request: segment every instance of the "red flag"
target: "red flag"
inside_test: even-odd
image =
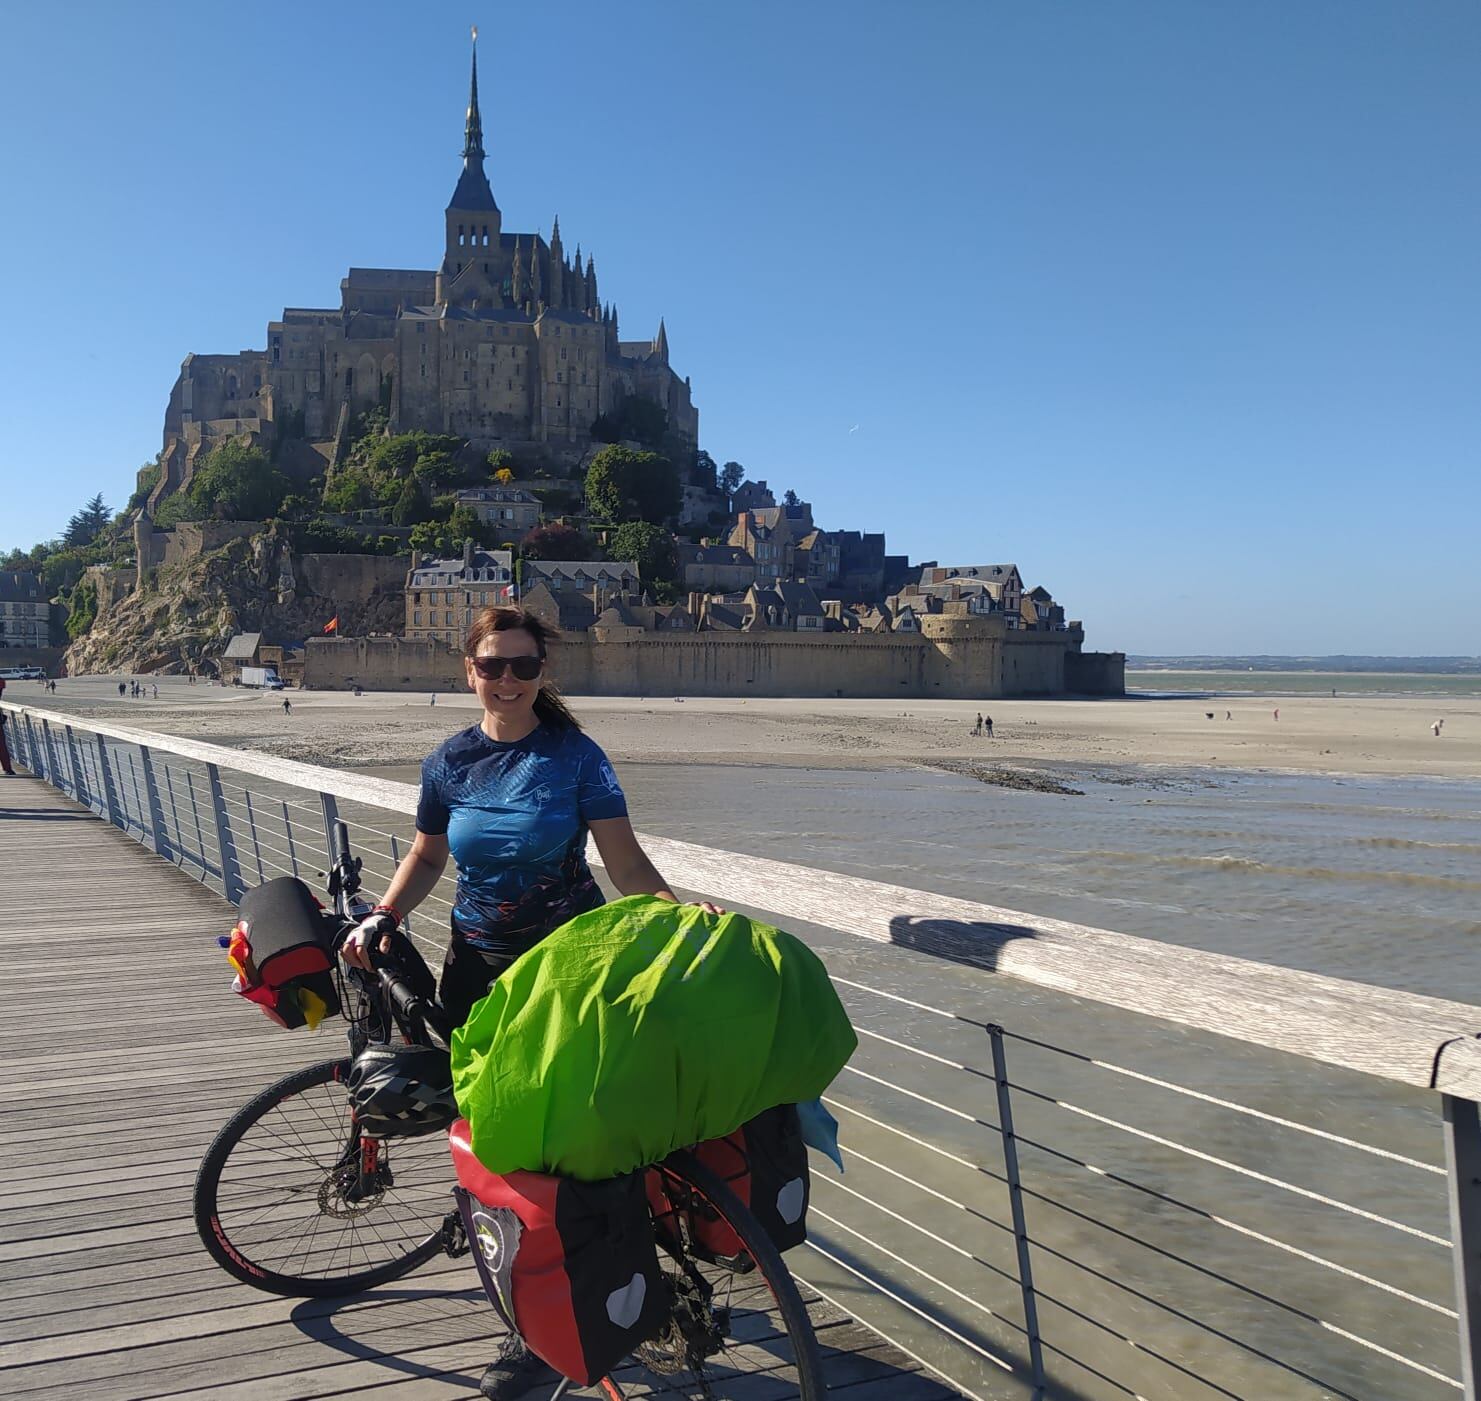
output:
[[[338,614],[323,627],[323,634],[338,633],[339,620]]]

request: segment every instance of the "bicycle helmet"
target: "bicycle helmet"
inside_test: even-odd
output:
[[[453,1092],[449,1053],[433,1046],[370,1044],[353,1060],[346,1080],[350,1101],[361,1129],[374,1137],[411,1137],[446,1129],[459,1117]]]

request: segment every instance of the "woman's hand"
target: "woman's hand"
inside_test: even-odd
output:
[[[368,916],[345,938],[340,948],[340,957],[349,965],[368,972],[373,971],[366,947],[379,936],[378,952],[387,953],[391,950],[391,935],[397,927],[397,920],[388,912],[375,912]]]
[[[721,907],[709,901],[703,901],[699,902],[695,902],[698,908],[708,914],[715,915],[723,915],[729,912],[723,907]]]

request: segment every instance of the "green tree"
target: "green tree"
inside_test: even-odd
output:
[[[325,487],[322,500],[324,509],[329,512],[344,513],[371,508],[375,501],[375,489],[374,482],[369,473],[360,468],[350,467],[340,471]]]
[[[800,500],[794,489],[788,489],[784,495],[784,505],[790,507],[796,507],[800,505]]]
[[[724,464],[719,476],[719,484],[726,497],[728,502],[745,479],[745,469],[737,462],[731,461]]]
[[[75,641],[89,631],[95,623],[97,614],[97,603],[96,590],[91,582],[85,581],[73,590],[69,615],[66,621],[66,629],[69,639]]]
[[[592,551],[591,543],[583,533],[568,525],[557,523],[536,526],[526,534],[520,542],[519,549],[524,558],[554,561],[573,561],[590,559]]]
[[[610,444],[595,455],[588,469],[585,484],[588,509],[597,519],[616,523],[637,519],[659,524],[677,515],[682,501],[682,489],[677,472],[670,461],[654,453],[637,451]]]
[[[514,456],[508,449],[495,447],[488,453],[485,460],[490,476],[497,480],[501,472],[508,471],[512,480],[516,467]]]
[[[627,398],[614,413],[599,415],[591,425],[591,434],[596,440],[611,443],[627,440],[638,442],[649,448],[657,448],[663,444],[668,428],[668,415],[666,409],[655,400],[642,396],[634,395]]]
[[[49,555],[42,565],[41,578],[49,597],[53,597],[71,590],[81,578],[88,561],[81,550],[65,549]]]
[[[130,496],[126,510],[131,511],[137,510],[145,504],[149,495],[157,484],[162,474],[162,467],[157,464],[147,464],[139,469],[136,479],[136,489]]]
[[[630,521],[619,526],[609,538],[607,548],[610,557],[619,561],[633,560],[637,563],[639,575],[645,584],[676,580],[678,570],[676,548],[672,534],[659,526],[641,521]]]
[[[712,490],[717,489],[719,467],[707,451],[700,449],[695,452],[691,473],[691,481],[696,485]]]
[[[196,468],[190,486],[191,501],[205,516],[229,520],[260,520],[275,516],[289,490],[289,480],[273,466],[264,452],[234,439],[225,442],[208,454]]]
[[[177,491],[163,499],[159,504],[154,514],[154,523],[161,528],[170,528],[184,521],[192,521],[201,519],[204,513],[187,493]]]
[[[70,547],[80,547],[88,545],[110,521],[111,513],[100,492],[92,498],[77,512],[72,515],[64,532],[63,543]]]
[[[411,526],[433,519],[433,512],[424,492],[416,481],[408,479],[404,484],[391,512],[392,524],[399,526]]]

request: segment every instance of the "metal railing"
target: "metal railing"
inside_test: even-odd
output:
[[[680,842],[643,839],[671,883],[763,914],[809,937],[828,962],[860,1035],[860,1049],[825,1098],[840,1122],[847,1172],[815,1171],[808,1246],[789,1257],[798,1276],[971,1397],[1324,1398],[1384,1401],[1477,1395],[1481,1286],[1481,1009],[1212,955]],[[410,786],[8,705],[15,757],[33,772],[228,899],[279,873],[317,881],[334,821],[347,822],[371,892],[385,885],[411,838],[416,792]],[[411,933],[439,957],[452,893],[446,882],[417,911]]]

